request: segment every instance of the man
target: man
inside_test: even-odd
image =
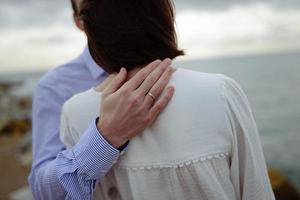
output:
[[[166,86],[171,75],[167,76],[161,76],[171,64],[171,60],[166,58],[163,62],[155,61],[146,67],[132,79],[125,83],[127,77],[126,70],[122,69],[113,80],[105,81],[105,91],[107,91],[103,97],[102,106],[102,111],[98,113],[100,117],[91,122],[90,127],[85,131],[84,135],[75,147],[67,151],[59,138],[60,117],[62,106],[66,100],[75,94],[86,90],[97,85],[106,79],[106,73],[94,61],[91,56],[87,47],[84,52],[77,58],[47,73],[39,82],[35,94],[33,102],[33,160],[32,169],[29,178],[29,182],[35,199],[91,199],[97,182],[106,174],[117,160],[121,152],[125,149],[128,144],[130,139],[140,133],[151,123],[156,119],[159,114],[166,106],[170,100],[174,92],[174,88],[168,89],[166,93],[161,94],[162,89]],[[74,18],[76,24],[79,29],[83,30],[83,26],[78,14],[80,0],[73,0]],[[147,93],[148,103],[145,103],[139,100],[145,97],[140,95]],[[152,73],[153,69],[158,68],[159,73]],[[162,96],[158,101],[155,101],[155,97]],[[106,191],[110,194],[112,190]],[[141,85],[141,82],[147,83]]]

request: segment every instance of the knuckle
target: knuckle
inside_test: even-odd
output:
[[[132,105],[134,106],[138,106],[139,104],[139,99],[137,98],[133,98],[131,101]]]
[[[158,74],[162,74],[164,71],[164,65],[162,65],[158,70]]]
[[[122,97],[128,97],[130,93],[129,90],[125,89],[120,92],[120,93]]]
[[[142,71],[141,73],[140,71],[140,76],[141,78],[145,78],[147,75],[148,74],[144,71]]]
[[[156,112],[160,112],[163,108],[163,106],[164,105],[160,104],[156,106],[155,110]]]
[[[147,110],[145,105],[141,105],[143,106],[140,106],[139,111],[138,109],[139,113],[143,114],[146,113]]]
[[[133,96],[135,97],[132,97],[129,101],[130,106],[133,107],[139,106],[139,105],[141,101],[139,97],[137,96]]]
[[[155,97],[159,97],[161,93],[160,92],[160,86],[158,85],[154,85],[152,89],[151,90],[151,95],[152,93]]]
[[[166,78],[170,79],[173,74],[173,73],[170,69],[166,74]]]
[[[147,115],[144,119],[144,124],[148,124],[151,120],[151,116],[149,115]]]
[[[153,99],[153,104],[156,100],[157,102],[158,97],[159,99],[160,94],[157,90],[153,90],[152,89],[151,94],[153,94],[156,99]]]
[[[150,76],[149,78],[149,82],[152,83],[156,81],[156,77],[154,76]]]

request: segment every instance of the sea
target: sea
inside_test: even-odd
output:
[[[202,72],[213,73],[222,73],[236,80],[241,86],[245,92],[249,100],[259,131],[267,164],[272,167],[279,169],[300,189],[300,51],[296,52],[282,53],[262,55],[240,56],[225,57],[175,62],[175,66]],[[15,92],[21,95],[33,93],[35,85],[44,72],[32,72],[34,73],[0,74],[0,82],[4,80],[15,81],[23,81],[22,87]]]

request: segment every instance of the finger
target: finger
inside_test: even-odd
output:
[[[145,96],[149,91],[162,75],[170,65],[171,65],[172,61],[171,59],[167,58],[148,76],[137,90],[138,93],[142,95],[140,96]]]
[[[101,83],[97,86],[96,86],[95,90],[96,88],[96,90],[101,92],[105,90],[105,89],[111,82],[115,77],[117,74],[112,74],[114,75],[111,75],[108,77]]]
[[[139,87],[141,84],[147,77],[161,62],[160,60],[156,60],[149,64],[138,72],[135,76],[125,83],[121,88],[121,89],[128,90],[132,91]]]
[[[171,68],[173,67],[168,67],[163,74],[159,79],[153,86],[150,90],[149,93],[150,93],[156,98],[160,97],[160,96],[169,82],[175,69]],[[146,96],[144,100],[144,106],[149,107],[147,108],[151,107],[154,101],[153,97],[149,96],[151,95],[146,95]]]
[[[150,121],[149,125],[152,125],[155,121],[159,115],[166,107],[172,98],[174,94],[175,88],[173,86],[169,86],[166,90],[165,94],[162,95],[154,105],[151,109],[149,113],[150,117]]]
[[[109,94],[113,93],[119,89],[124,83],[126,80],[127,76],[127,72],[125,68],[121,68],[120,72],[118,73],[106,88],[105,88],[103,92],[107,94]]]

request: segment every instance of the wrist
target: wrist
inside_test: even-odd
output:
[[[70,156],[66,156],[71,159],[73,155],[75,159],[74,161],[78,170],[78,174],[85,176],[87,180],[98,180],[104,176],[108,172],[118,159],[120,155],[120,151],[112,146],[99,132],[97,129],[95,122],[92,124],[90,126],[82,136],[78,142],[71,151],[66,151],[70,153]]]
[[[107,141],[108,142],[114,147],[118,149],[118,148],[123,146],[127,144],[129,140],[124,138],[119,137],[121,136],[115,136],[117,135],[108,130],[98,117],[96,120],[96,126],[99,132]]]

